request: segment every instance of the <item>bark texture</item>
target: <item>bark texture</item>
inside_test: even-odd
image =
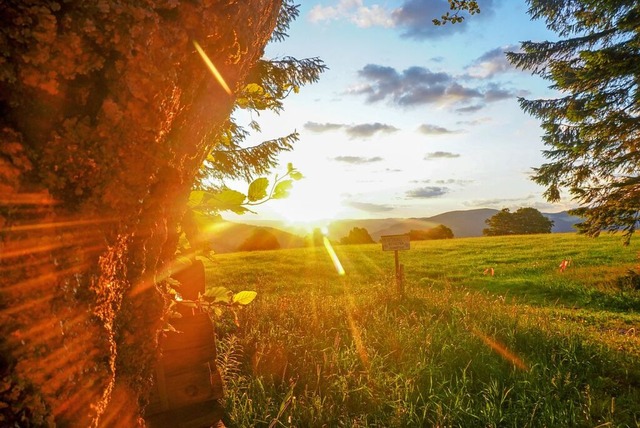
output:
[[[0,302],[0,426],[130,426],[142,423],[141,414],[150,387],[151,369],[156,357],[157,339],[167,305],[164,284],[177,243],[177,228],[192,181],[215,136],[230,113],[234,100],[213,77],[193,46],[194,39],[202,46],[232,89],[239,87],[263,51],[273,29],[280,5],[279,0],[121,1],[8,1],[0,2]]]

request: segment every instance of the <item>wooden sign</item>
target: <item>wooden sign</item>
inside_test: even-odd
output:
[[[406,250],[410,250],[410,239],[408,234],[404,234],[400,235],[389,235],[381,236],[382,248],[383,251],[391,251]]]

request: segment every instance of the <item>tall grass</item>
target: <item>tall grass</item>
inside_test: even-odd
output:
[[[219,362],[225,382],[229,426],[346,427],[485,426],[489,427],[638,426],[640,422],[640,337],[636,330],[640,325],[640,292],[620,287],[618,279],[637,263],[638,246],[622,247],[616,238],[606,236],[593,240],[573,235],[550,235],[525,237],[466,239],[412,243],[412,250],[401,253],[406,275],[406,297],[395,296],[393,282],[393,253],[383,253],[378,245],[336,247],[347,274],[339,277],[322,248],[220,255],[207,271],[210,285],[225,285],[233,289],[255,289],[260,295],[241,315],[239,328],[226,317],[219,322]],[[570,268],[560,274],[557,266],[565,258],[571,258]],[[485,268],[494,267],[495,276],[483,275]]]

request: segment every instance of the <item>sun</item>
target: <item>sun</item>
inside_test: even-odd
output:
[[[304,179],[296,182],[288,197],[278,201],[277,205],[274,204],[274,209],[283,220],[293,225],[303,226],[307,228],[322,227],[332,220],[336,219],[344,208],[342,205],[340,196],[335,188],[330,188],[325,182],[317,183],[311,180]]]

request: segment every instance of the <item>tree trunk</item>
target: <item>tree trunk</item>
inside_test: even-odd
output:
[[[215,136],[230,115],[234,100],[216,81],[196,51],[193,40],[201,45],[232,89],[238,87],[261,55],[273,29],[280,5],[279,0],[209,0],[177,2],[165,0],[135,2],[94,0],[79,2],[42,1],[33,3],[10,1],[0,3],[0,222],[0,425],[39,426],[129,426],[143,423],[140,416],[149,392],[152,367],[156,359],[158,330],[162,329],[167,302],[165,280],[177,245],[177,228],[194,177]]]

